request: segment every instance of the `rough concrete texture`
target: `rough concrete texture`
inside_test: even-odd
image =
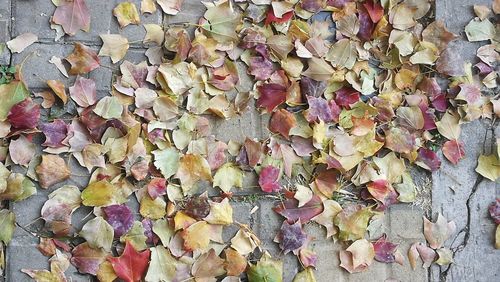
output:
[[[307,224],[306,229],[311,238],[311,246],[319,255],[316,273],[317,281],[384,281],[391,278],[400,281],[498,281],[500,274],[498,266],[499,251],[493,249],[494,226],[487,214],[487,206],[500,194],[498,184],[479,178],[474,172],[478,155],[483,151],[487,152],[495,136],[500,136],[500,129],[484,122],[474,122],[463,127],[461,138],[465,144],[467,158],[455,166],[443,159],[441,171],[432,174],[432,195],[424,187],[419,197],[424,211],[411,205],[399,204],[391,207],[383,219],[379,230],[370,235],[375,238],[386,232],[390,240],[400,244],[400,250],[405,258],[409,247],[413,242],[425,242],[422,232],[422,217],[425,213],[434,216],[439,212],[457,223],[457,232],[447,244],[455,253],[455,262],[450,268],[432,266],[430,273],[419,265],[415,271],[411,270],[406,258],[404,265],[375,263],[366,272],[350,275],[339,267],[339,251],[347,246],[325,239],[325,232],[319,225]],[[0,43],[25,32],[32,32],[38,35],[39,42],[29,47],[23,53],[12,55],[12,64],[18,64],[26,60],[23,69],[24,76],[31,90],[41,90],[46,88],[45,80],[56,79],[63,81],[67,86],[72,85],[74,78],[67,79],[48,61],[52,56],[65,57],[72,52],[72,43],[78,41],[98,50],[101,43],[99,33],[121,33],[132,41],[142,40],[145,31],[142,26],[129,26],[121,30],[110,11],[122,0],[87,0],[92,17],[90,33],[78,32],[76,36],[62,38],[60,42],[54,42],[55,31],[50,28],[49,20],[55,8],[49,0],[15,0],[0,0]],[[61,183],[48,190],[38,189],[38,194],[24,201],[11,204],[20,227],[16,229],[14,238],[7,249],[6,281],[28,281],[27,276],[19,271],[23,268],[48,269],[47,259],[36,248],[39,239],[29,232],[39,229],[42,223],[39,219],[41,207],[46,200],[49,193],[65,183]],[[235,193],[240,196],[233,203],[235,221],[249,225],[263,241],[264,246],[275,256],[284,259],[284,281],[289,282],[301,267],[292,254],[283,255],[273,240],[284,219],[271,210],[277,200],[269,197],[253,197],[251,201],[242,196],[255,193],[256,176],[248,172],[244,182],[244,189]],[[466,43],[462,29],[473,16],[472,5],[482,3],[489,5],[491,0],[437,0],[436,5],[436,19],[443,20],[450,30],[462,36],[460,40],[450,45],[466,60],[475,61],[474,54],[479,44]],[[261,138],[267,135],[268,116],[252,111],[244,116],[226,121],[217,118],[211,124],[213,134],[221,141],[243,141],[246,137]],[[141,15],[142,22],[171,24],[188,22],[195,23],[206,10],[199,0],[186,0],[178,16]],[[113,65],[108,58],[101,58],[103,67],[88,75],[96,80],[100,95],[105,95],[111,88],[114,73],[118,72],[118,65]],[[85,173],[73,158],[70,162],[74,176],[67,182],[84,189],[87,179],[80,176]],[[141,43],[133,43],[125,59],[135,63],[146,60]],[[79,230],[88,218],[89,208],[80,208],[74,215],[75,230]],[[241,91],[249,91],[253,85],[240,65]],[[71,281],[89,281],[89,277],[78,274],[73,266],[66,272]],[[10,53],[0,48],[0,64],[8,64],[11,59]],[[421,187],[426,186],[427,180],[426,175],[420,172],[416,184]],[[230,239],[238,229],[231,227],[224,231],[224,239]],[[249,213],[255,205],[260,208],[254,213]],[[136,207],[138,202],[131,200],[129,204]],[[138,5],[141,0],[132,0]]]

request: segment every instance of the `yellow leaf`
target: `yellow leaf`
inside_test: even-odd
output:
[[[119,4],[113,9],[113,14],[117,19],[119,23],[121,28],[122,28],[130,24],[139,24],[140,22],[140,18],[136,7],[134,3],[128,2],[123,2]]]
[[[207,222],[203,221],[199,221],[189,226],[186,230],[182,231],[182,237],[184,240],[184,248],[189,251],[196,250],[203,250],[207,248],[211,239],[208,235],[210,232],[210,227]]]

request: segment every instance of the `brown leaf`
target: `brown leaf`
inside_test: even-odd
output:
[[[40,164],[36,168],[36,172],[38,175],[41,187],[46,189],[55,184],[70,178],[71,172],[62,158],[56,155],[42,155],[42,160]]]

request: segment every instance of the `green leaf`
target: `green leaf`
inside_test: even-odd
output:
[[[157,150],[152,152],[154,156],[154,164],[157,169],[159,169],[165,178],[169,178],[176,173],[179,167],[180,154],[178,150],[174,147],[170,147],[163,150]]]
[[[144,234],[144,228],[141,222],[135,220],[134,224],[130,230],[125,234],[120,237],[120,242],[125,243],[125,242],[129,242],[136,250],[141,251],[147,249],[147,247],[146,242],[147,238]]]
[[[87,222],[83,227],[79,235],[87,240],[90,247],[95,248],[102,248],[107,251],[110,251],[112,243],[114,236],[114,231],[112,226],[103,218],[99,216]]]
[[[205,12],[204,16],[207,22],[201,25],[201,28],[206,31],[207,34],[216,40],[220,43],[224,43],[235,42],[238,38],[236,32],[236,28],[240,22],[241,17],[240,14],[234,11],[229,1],[217,6],[211,7]]]
[[[15,214],[7,209],[2,209],[4,210],[0,210],[0,241],[4,243],[4,244],[8,244],[11,240],[15,229]]]
[[[0,85],[0,100],[2,101],[0,104],[0,121],[5,121],[10,110],[14,105],[22,101],[29,96],[29,92],[26,87],[24,83],[20,81],[13,81],[12,83]]]
[[[165,219],[161,219],[156,221],[155,221],[152,228],[153,232],[159,237],[161,241],[163,246],[167,247],[169,244],[171,238],[174,234],[175,232],[170,226],[167,220]]]
[[[495,28],[493,24],[487,19],[481,21],[478,19],[474,19],[469,22],[465,28],[465,32],[467,37],[470,42],[482,41],[487,40],[491,40],[495,35]]]
[[[150,248],[151,252],[151,260],[149,266],[148,271],[145,278],[146,281],[171,281],[175,280],[176,272],[176,266],[178,263],[176,259],[170,254],[169,250],[162,246],[158,246],[153,248]]]
[[[94,113],[106,119],[114,119],[112,118],[118,119],[120,118],[123,111],[123,107],[120,103],[117,97],[109,97],[109,96],[101,99],[97,104],[94,110]]]
[[[247,273],[248,278],[250,282],[282,282],[283,280],[282,274],[283,268],[283,262],[281,261],[272,259],[270,255],[266,252],[262,257],[261,260],[254,265],[251,264]]]

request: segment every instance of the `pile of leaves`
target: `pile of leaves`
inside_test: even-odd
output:
[[[325,227],[326,237],[342,243],[346,248],[340,252],[341,267],[351,273],[365,271],[374,261],[403,264],[404,256],[385,235],[374,241],[365,240],[367,231],[391,204],[415,202],[416,186],[407,168],[414,164],[432,172],[441,166],[438,150],[454,165],[465,157],[466,148],[460,138],[460,124],[483,118],[493,121],[500,115],[498,94],[499,26],[492,17],[500,12],[500,1],[495,0],[492,7],[474,6],[476,17],[464,28],[468,40],[486,42],[477,52],[479,62],[473,66],[460,58],[447,44],[459,38],[438,21],[429,21],[433,3],[429,0],[380,1],[322,0],[222,0],[214,3],[204,2],[207,10],[198,22],[168,25],[144,24],[147,62],[135,64],[123,59],[131,43],[122,34],[101,34],[103,44],[99,52],[78,42],[65,58],[54,57],[50,60],[65,76],[77,76],[72,86],[53,79],[46,82],[50,90],[31,94],[19,69],[1,68],[0,135],[2,139],[0,171],[0,200],[21,201],[35,194],[38,189],[50,189],[50,194],[41,211],[45,235],[40,238],[39,250],[50,259],[50,270],[22,270],[37,281],[67,281],[64,272],[71,262],[81,273],[95,275],[101,281],[188,281],[237,281],[246,276],[249,281],[282,281],[283,261],[268,254],[250,227],[233,221],[232,194],[243,189],[243,178],[256,172],[262,193],[280,197],[273,210],[284,218],[275,239],[284,254],[294,253],[303,267],[293,281],[315,281],[313,270],[318,259],[302,226],[313,221]],[[268,138],[221,142],[210,132],[212,116],[225,120],[248,114],[253,106],[269,117]],[[442,246],[456,228],[440,214],[435,224],[425,219],[424,230],[427,243],[415,243],[410,249],[408,259],[415,269],[418,256],[427,268],[433,261],[441,265],[452,263],[452,252]],[[58,0],[50,24],[59,36],[71,36],[90,29],[90,16],[85,0]],[[122,28],[141,24],[141,13],[178,14],[183,0],[142,0],[140,9],[132,2],[122,2],[111,11]],[[114,77],[113,90],[103,98],[97,94],[95,81],[86,75],[99,67],[103,55],[119,66],[120,74]],[[500,177],[499,149],[493,154],[480,156],[476,171],[493,182]],[[5,209],[0,212],[0,241],[6,245],[12,238],[16,215]],[[86,187],[64,184],[73,174],[70,163],[88,170],[90,178]],[[28,32],[6,43],[11,52],[20,52],[37,40],[37,36]],[[71,220],[73,212],[83,206],[93,208],[91,219],[78,231]],[[227,226],[237,226],[237,233],[225,242],[221,234]],[[241,91],[242,76],[251,76],[253,83],[250,91]],[[208,198],[207,188],[221,190],[218,196]],[[135,198],[139,204],[139,214],[128,205]],[[40,146],[33,141],[41,135],[45,140]]]

